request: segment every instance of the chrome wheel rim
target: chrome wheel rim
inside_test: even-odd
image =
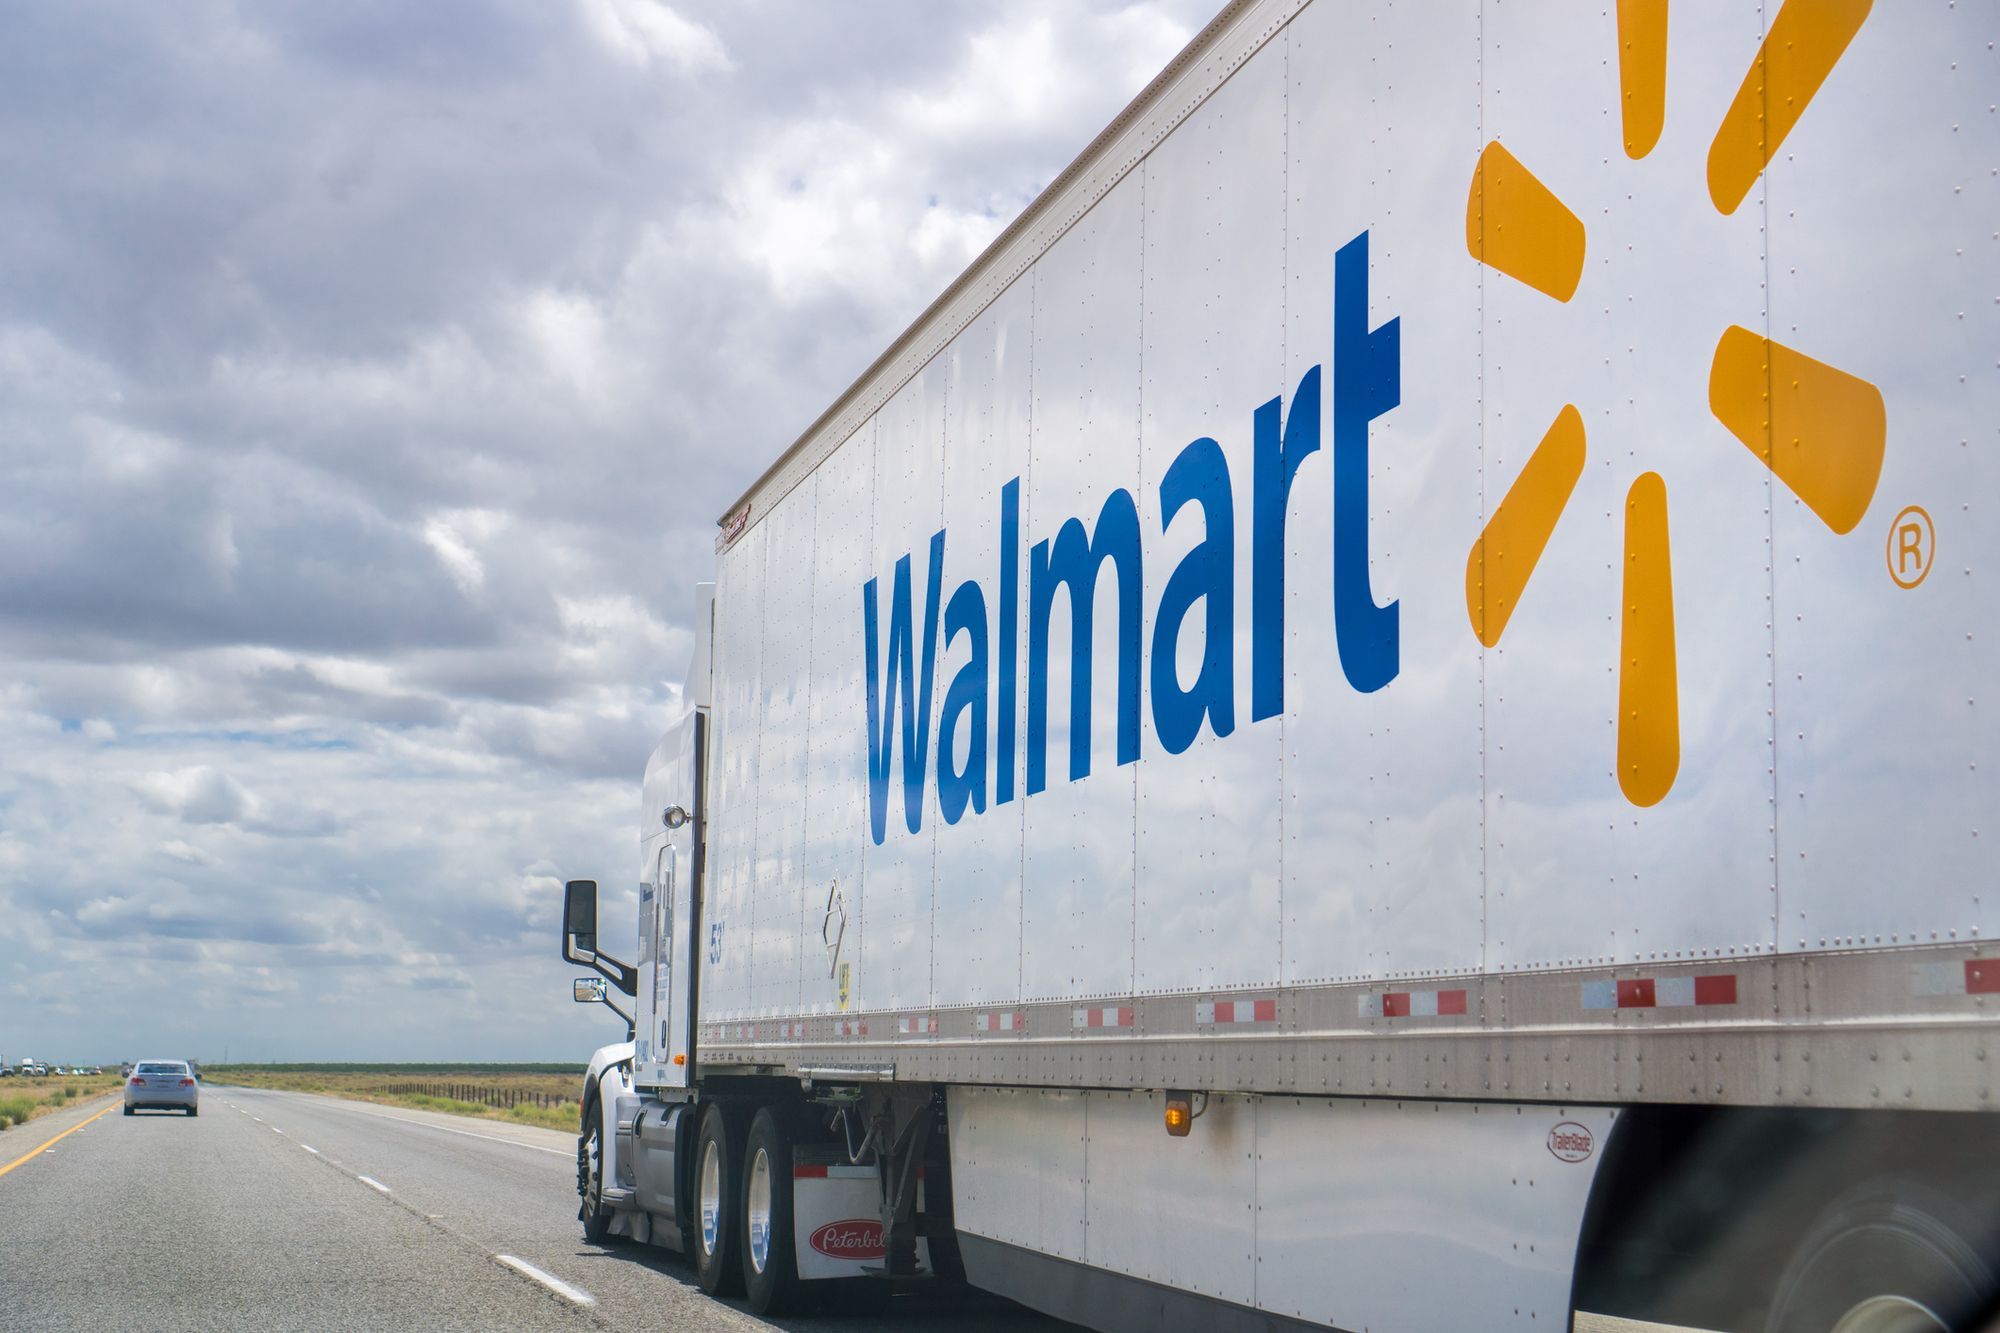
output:
[[[1901,1296],[1878,1296],[1866,1300],[1855,1306],[1834,1326],[1832,1333],[1949,1333],[1947,1325],[1934,1312],[1918,1302]]]
[[[704,1255],[713,1256],[718,1248],[721,1181],[719,1145],[711,1139],[704,1147],[701,1165],[700,1186],[700,1235]]]
[[[588,1209],[594,1214],[600,1206],[602,1195],[601,1130],[598,1125],[593,1124],[587,1143],[587,1157],[588,1169],[585,1202]]]
[[[748,1223],[749,1253],[753,1268],[758,1274],[764,1273],[770,1250],[772,1182],[769,1156],[761,1145],[753,1155],[746,1193],[746,1214]]]

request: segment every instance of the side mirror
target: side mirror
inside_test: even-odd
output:
[[[596,952],[597,884],[594,880],[575,880],[566,882],[563,932],[567,947],[588,954]]]
[[[565,962],[587,966],[598,973],[625,995],[636,996],[638,988],[638,969],[598,950],[597,942],[597,882],[592,880],[572,880],[565,885],[561,956]],[[586,1002],[579,991],[577,1001]],[[600,996],[608,1005],[610,1000]]]
[[[633,1016],[611,999],[607,980],[601,977],[581,977],[573,979],[573,999],[580,1004],[603,1004],[626,1023],[626,1039],[631,1041],[635,1032]]]

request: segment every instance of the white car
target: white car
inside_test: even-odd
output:
[[[178,1060],[139,1061],[124,1088],[124,1115],[131,1116],[141,1109],[178,1110],[189,1116],[198,1116],[199,1085],[186,1061]]]

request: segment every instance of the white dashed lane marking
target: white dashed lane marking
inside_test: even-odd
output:
[[[562,1298],[580,1306],[594,1306],[595,1298],[592,1294],[515,1256],[495,1254],[496,1261],[535,1282]],[[453,1129],[399,1116],[357,1111],[356,1113],[461,1135],[544,1152],[557,1151],[494,1136]],[[385,1195],[394,1193],[390,1187],[370,1176],[356,1175],[359,1182]],[[328,1161],[315,1147],[301,1142],[300,1147],[308,1153]],[[282,1135],[283,1131],[271,1125],[273,1133]],[[434,1221],[442,1215],[426,1214]],[[261,1117],[251,1116],[258,1123],[264,1123]],[[244,1115],[247,1111],[237,1107]]]
[[[537,1282],[562,1297],[579,1305],[594,1305],[594,1298],[591,1294],[564,1281],[514,1256],[501,1254],[495,1256],[498,1262]]]
[[[351,1105],[341,1105],[334,1108],[343,1113],[393,1121],[429,1130],[498,1143],[566,1158],[573,1158],[573,1150],[549,1148],[508,1138],[452,1128],[406,1117],[359,1109]]]

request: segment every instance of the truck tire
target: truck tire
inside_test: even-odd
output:
[[[595,1245],[608,1244],[612,1213],[603,1204],[603,1147],[601,1102],[593,1096],[584,1106],[585,1130],[579,1139],[578,1160],[581,1201],[579,1213],[586,1242]]]
[[[739,1255],[745,1133],[745,1114],[739,1106],[720,1102],[709,1105],[697,1136],[693,1167],[694,1254],[699,1285],[710,1296],[741,1294],[742,1270]]]
[[[748,1305],[758,1315],[785,1313],[795,1307],[799,1284],[793,1220],[793,1134],[780,1107],[767,1107],[758,1112],[751,1125],[745,1149],[742,1219],[742,1268]]]
[[[2000,1277],[1969,1236],[1950,1201],[1908,1184],[1877,1185],[1849,1195],[1829,1207],[1802,1241],[1778,1283],[1767,1326],[1769,1333],[1971,1333],[2000,1290]]]

